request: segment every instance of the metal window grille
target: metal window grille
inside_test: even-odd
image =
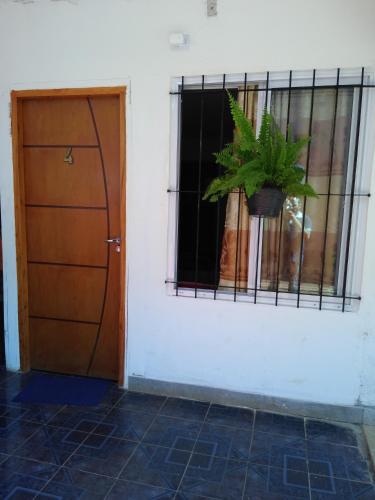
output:
[[[359,159],[361,143],[365,134],[364,119],[364,98],[375,86],[365,73],[364,68],[357,72],[355,76],[351,75],[350,82],[342,78],[342,71],[338,68],[335,72],[335,82],[326,83],[324,78],[317,79],[317,70],[311,71],[310,84],[299,84],[299,78],[295,78],[293,70],[288,72],[287,85],[281,86],[278,78],[271,82],[271,75],[268,71],[262,79],[264,86],[249,87],[249,81],[254,82],[254,78],[250,79],[248,72],[243,75],[242,81],[230,82],[227,75],[222,75],[220,83],[209,81],[209,77],[201,76],[199,85],[187,84],[188,78],[180,77],[178,89],[170,92],[171,98],[179,100],[180,123],[182,111],[181,104],[185,94],[192,91],[200,95],[200,114],[197,126],[199,130],[199,149],[197,165],[198,173],[198,189],[191,191],[181,190],[178,184],[168,189],[169,194],[175,196],[175,205],[178,211],[180,195],[186,193],[196,196],[195,247],[195,278],[193,286],[187,286],[177,280],[177,269],[179,228],[176,226],[176,250],[174,254],[175,261],[174,266],[176,276],[166,279],[166,283],[173,285],[173,294],[216,299],[221,298],[234,301],[241,300],[254,303],[261,302],[272,303],[276,305],[293,305],[297,307],[311,307],[321,309],[329,308],[347,310],[361,299],[359,293],[354,293],[349,287],[350,262],[354,236],[354,202],[365,203],[371,193],[357,191],[358,173],[362,168]],[[222,96],[221,105],[220,150],[223,146],[223,126],[224,104],[227,90],[236,87],[237,92],[245,92],[243,103],[245,111],[250,92],[265,93],[264,101],[267,108],[270,91],[287,91],[287,136],[290,117],[291,93],[302,89],[311,93],[309,125],[309,133],[311,137],[313,125],[314,99],[317,89],[331,89],[334,93],[334,117],[328,169],[328,190],[318,194],[326,198],[322,260],[319,293],[304,292],[301,287],[301,277],[304,248],[304,230],[306,222],[306,198],[303,199],[303,210],[298,273],[298,285],[297,292],[280,291],[281,237],[283,229],[283,218],[281,214],[279,227],[276,281],[275,289],[271,292],[258,285],[258,277],[261,237],[261,221],[259,217],[256,247],[255,286],[244,289],[238,287],[239,219],[238,209],[235,275],[235,282],[233,287],[225,286],[225,291],[219,290],[217,274],[219,250],[219,218],[217,217],[216,237],[215,280],[211,287],[201,289],[198,283],[199,261],[201,200],[204,193],[201,183],[203,137],[203,125],[205,113],[205,96],[207,92],[216,92]],[[338,99],[340,89],[351,89],[356,92],[357,97],[352,106],[356,106],[355,115],[356,119],[354,137],[352,168],[349,174],[348,188],[342,193],[333,193],[332,184]],[[343,260],[342,265],[342,284],[340,293],[332,294],[324,292],[324,272],[326,261],[327,241],[330,205],[335,196],[344,196],[348,203],[345,232],[345,237],[342,243]],[[306,183],[309,177],[311,142],[307,145],[306,174]],[[180,159],[177,158],[177,168],[180,169]],[[240,203],[240,191],[236,191]],[[178,226],[178,215],[175,224]],[[358,224],[364,224],[362,219]]]

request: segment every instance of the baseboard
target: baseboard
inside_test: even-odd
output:
[[[128,382],[129,386],[129,390],[153,394],[163,395],[193,399],[226,405],[265,410],[299,416],[338,421],[355,424],[361,424],[365,423],[370,424],[369,420],[372,420],[367,409],[361,406],[355,406],[335,405],[319,403],[247,393],[196,385],[171,382],[134,376],[130,376]]]

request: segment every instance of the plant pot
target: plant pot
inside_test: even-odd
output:
[[[265,187],[247,199],[249,214],[253,216],[264,217],[278,217],[286,198],[286,194],[277,188],[273,188]]]

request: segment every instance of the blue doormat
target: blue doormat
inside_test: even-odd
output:
[[[46,404],[94,406],[100,403],[103,399],[112,383],[110,381],[86,377],[67,376],[44,374],[33,374],[25,387],[12,401],[39,404]]]

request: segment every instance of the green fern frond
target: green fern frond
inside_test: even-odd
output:
[[[292,164],[296,162],[300,156],[303,149],[310,141],[310,137],[305,137],[300,139],[293,143],[290,138],[291,134],[289,132],[288,136],[288,140],[286,144],[286,163],[288,164]]]
[[[299,183],[294,183],[296,184],[290,184],[286,186],[283,190],[287,195],[294,196],[302,196],[318,198],[317,194],[311,185],[307,183],[303,184]]]
[[[252,151],[256,146],[256,138],[251,123],[248,119],[236,100],[232,96],[229,91],[227,91],[229,102],[230,109],[232,116],[236,129],[236,137],[234,143],[238,142],[238,147],[243,150]]]
[[[311,138],[307,137],[292,142],[292,132],[289,127],[286,139],[271,114],[264,110],[258,139],[256,137],[252,125],[239,105],[228,91],[229,104],[235,127],[233,143],[228,144],[219,152],[215,154],[216,162],[224,167],[224,174],[213,180],[208,187],[203,199],[211,201],[216,201],[235,189],[243,189],[248,197],[258,191],[265,185],[277,187],[288,195],[299,196],[318,197],[311,184],[304,183],[305,171],[301,166],[296,164],[304,148],[309,142]]]

